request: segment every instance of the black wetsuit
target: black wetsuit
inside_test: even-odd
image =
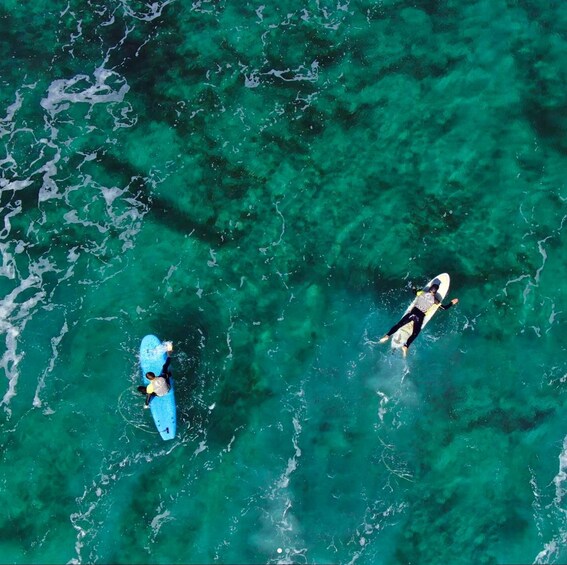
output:
[[[426,313],[416,307],[413,307],[410,312],[404,315],[399,322],[390,329],[387,334],[389,337],[395,333],[399,329],[410,322],[413,322],[413,328],[412,333],[405,343],[405,347],[409,347],[421,331],[423,323]],[[436,302],[441,309],[446,310],[453,306],[452,302],[446,305],[443,304],[436,300]],[[420,291],[414,288],[413,290],[417,295]]]
[[[171,372],[168,370],[171,358],[168,356],[166,361],[163,366],[161,372],[159,376],[160,377],[164,378],[169,390],[171,387],[170,379],[171,377]],[[148,406],[151,400],[156,396],[157,396],[155,392],[148,394],[145,386],[138,386],[138,391],[141,393],[146,395],[145,405]]]

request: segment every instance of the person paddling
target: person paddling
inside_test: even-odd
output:
[[[160,375],[156,376],[154,372],[147,372],[145,376],[151,382],[146,386],[137,386],[139,392],[146,395],[146,398],[144,408],[148,409],[150,403],[155,396],[165,396],[171,388],[170,378],[172,373],[169,370],[169,366],[171,359],[170,354],[173,349],[173,346],[171,342],[167,342],[166,345],[167,358],[162,368]]]
[[[399,329],[410,322],[413,322],[413,332],[402,347],[403,356],[406,356],[409,347],[416,338],[420,332],[426,315],[431,308],[435,306],[445,311],[459,302],[458,298],[453,298],[449,304],[444,305],[437,299],[436,294],[439,289],[438,283],[433,283],[427,291],[421,290],[415,288],[411,289],[416,293],[417,297],[413,307],[410,311],[401,318],[399,322],[392,327],[384,336],[380,338],[379,343],[384,343]]]

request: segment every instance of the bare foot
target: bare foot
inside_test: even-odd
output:
[[[388,335],[384,335],[384,336],[380,338],[379,343],[386,343],[384,342],[388,341],[389,337]]]

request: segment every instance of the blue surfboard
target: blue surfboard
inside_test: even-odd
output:
[[[157,396],[152,399],[150,403],[150,410],[154,420],[157,429],[163,440],[174,439],[176,432],[176,410],[173,378],[170,379],[171,388],[167,394],[161,397]],[[163,343],[154,335],[147,335],[142,340],[140,348],[140,360],[142,376],[142,381],[145,386],[149,385],[150,381],[145,376],[147,372],[152,372],[157,376],[159,376],[167,359],[166,349]]]

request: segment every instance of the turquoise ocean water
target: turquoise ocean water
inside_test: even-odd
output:
[[[1,336],[0,563],[261,563],[420,564],[567,563],[566,287],[567,158],[567,8],[562,0],[348,0],[280,1],[1,0],[0,61],[0,326]],[[174,342],[178,438],[162,442],[137,391],[139,341],[149,332]],[[406,359],[372,343],[398,319],[411,299],[410,284],[420,285],[440,272],[449,272],[458,306],[435,317],[412,346]]]

